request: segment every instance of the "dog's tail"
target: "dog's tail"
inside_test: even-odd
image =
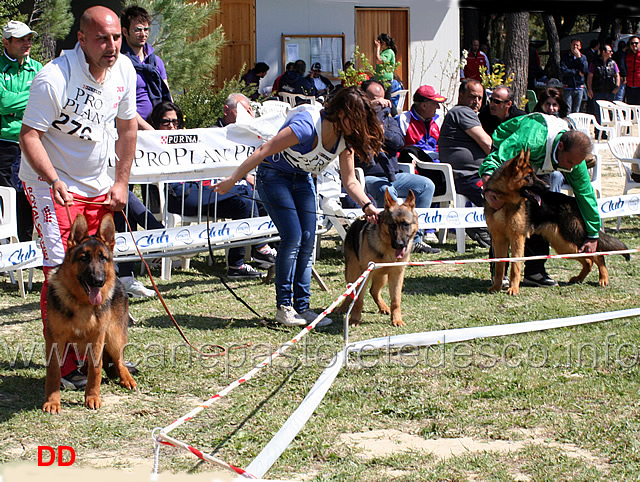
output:
[[[599,234],[598,247],[598,251],[605,251],[628,250],[627,246],[621,241],[614,237],[606,234],[601,231]],[[622,255],[628,262],[630,259],[630,255],[627,253]]]

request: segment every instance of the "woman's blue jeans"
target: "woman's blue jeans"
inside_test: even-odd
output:
[[[276,258],[275,271],[276,301],[278,306],[292,306],[299,314],[309,309],[312,257],[314,246],[316,226],[316,198],[315,187],[311,175],[307,173],[293,174],[274,169],[262,163],[257,169],[256,182],[258,193],[281,238]]]

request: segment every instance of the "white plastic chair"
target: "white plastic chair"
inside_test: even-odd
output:
[[[573,121],[577,129],[578,130],[584,133],[591,138],[592,137],[591,126],[593,126],[595,130],[594,132],[598,132],[596,139],[600,142],[603,131],[607,133],[608,138],[613,138],[615,130],[614,128],[601,125],[598,123],[594,115],[585,113],[572,113],[567,116]]]
[[[630,113],[621,108],[612,102],[604,100],[597,100],[596,102],[599,107],[601,116],[601,123],[603,126],[612,127],[615,129],[615,137],[619,137],[626,133],[627,136],[631,131],[632,123],[630,119]]]
[[[619,127],[619,135],[632,135],[633,118],[634,110],[631,106],[625,103],[616,102],[612,102],[616,112],[616,120]]]
[[[313,96],[308,96],[300,94],[289,93],[280,91],[278,95],[283,101],[288,102],[291,107],[297,107],[296,99],[300,99],[305,102],[313,105],[316,104],[316,98]]]
[[[0,216],[0,240],[7,241],[10,243],[19,243],[17,228],[16,201],[16,190],[12,187],[0,186],[0,197],[2,200],[2,212]],[[9,271],[10,278],[13,283],[17,282],[20,294],[24,298],[26,298],[23,273],[22,269],[16,269],[14,279],[13,271]],[[30,287],[31,285],[31,277],[30,279]],[[32,273],[33,269],[29,271]]]
[[[613,101],[614,104],[620,108],[630,113],[630,119],[632,123],[635,122],[638,129],[638,133],[640,136],[640,105],[631,105],[621,101]]]
[[[273,113],[282,113],[286,115],[288,111],[291,108],[290,103],[276,100],[268,100],[259,105],[258,109],[260,116],[264,116]]]
[[[601,159],[599,154],[595,154],[596,162],[594,167],[590,169],[591,179],[591,184],[595,192],[597,198],[601,197],[602,188],[601,187]],[[568,183],[564,182],[561,189],[568,192],[569,196],[573,194],[573,190]]]
[[[422,169],[429,170],[436,170],[441,171],[444,175],[446,189],[444,194],[432,197],[432,203],[447,203],[447,207],[464,207],[468,200],[465,195],[457,194],[454,181],[453,172],[450,164],[442,163],[425,162],[420,160],[413,154],[409,154],[411,158],[415,161],[416,165]],[[456,250],[460,253],[465,253],[465,238],[466,234],[464,228],[456,228]],[[439,242],[442,243],[446,240],[447,230],[443,229],[439,231]]]
[[[620,169],[625,171],[625,183],[623,191],[623,195],[632,189],[636,189],[640,188],[640,182],[636,182],[631,178],[632,170],[632,165],[640,166],[640,158],[634,157],[639,144],[640,144],[640,137],[624,137],[610,140],[608,143],[610,149],[612,153],[617,159]],[[618,217],[618,222],[617,227],[620,228],[621,217]]]
[[[398,113],[399,113],[405,110],[404,107],[406,97],[408,93],[408,90],[404,89],[403,90],[399,90],[392,93],[391,94],[391,99],[394,100],[397,96],[397,107]]]

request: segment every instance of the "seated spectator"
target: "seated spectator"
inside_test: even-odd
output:
[[[475,79],[465,78],[460,85],[457,105],[450,109],[446,115],[441,129],[438,143],[441,161],[451,164],[457,193],[464,195],[475,205],[480,207],[484,205],[482,186],[482,181],[477,171],[487,155],[491,152],[492,140],[482,127],[478,115],[484,94],[484,89],[481,83]],[[490,247],[491,239],[487,228],[467,228],[465,232],[482,247]]]
[[[266,75],[269,69],[269,67],[266,63],[262,62],[256,62],[254,67],[241,77],[241,80],[244,81],[247,86],[251,85],[255,85],[256,91],[250,95],[251,100],[257,100],[260,96],[259,90],[260,82]]]
[[[204,215],[214,216],[217,211],[218,216],[234,219],[243,219],[257,216],[257,209],[253,200],[253,189],[245,179],[241,180],[227,193],[223,195],[213,193],[212,187],[218,179],[202,181],[202,201],[201,208],[205,210]],[[168,208],[169,212],[191,216],[197,216],[200,198],[200,182],[176,182],[169,185]],[[227,257],[228,270],[226,275],[231,279],[240,280],[262,278],[267,274],[257,270],[252,266],[244,262],[246,248],[242,246],[229,249]],[[156,128],[162,130],[170,130],[183,128],[183,117],[181,109],[174,103],[165,102],[155,107],[150,117],[150,123]],[[275,252],[266,243],[252,248],[252,253],[255,263],[263,268],[269,268],[275,264]],[[231,123],[235,122],[237,115],[238,98],[248,103],[246,97],[241,94],[231,94],[227,100],[226,104],[235,103],[235,107],[225,109],[226,115],[218,123]]]
[[[397,160],[397,152],[403,145],[404,139],[397,122],[390,114],[391,102],[384,98],[385,90],[380,82],[372,79],[362,83],[361,87],[377,112],[378,118],[383,125],[385,138],[382,151],[367,163],[363,162],[356,157],[356,167],[361,167],[365,175],[366,190],[373,198],[378,207],[384,206],[385,193],[387,190],[396,201],[398,197],[406,198],[409,190],[413,190],[416,200],[416,208],[430,208],[435,188],[432,181],[425,177],[410,173],[400,172]],[[433,254],[441,252],[438,248],[433,248],[422,241],[421,233],[417,233],[414,241],[413,252]]]
[[[293,63],[291,70],[287,69],[280,80],[278,92],[294,93],[296,85],[301,78],[303,78],[306,70],[306,62],[300,59]]]
[[[478,117],[485,132],[490,136],[492,135],[498,125],[507,120],[516,117],[527,114],[526,112],[518,108],[514,103],[514,94],[510,87],[502,85],[494,88],[489,99],[489,103],[480,110]]]
[[[557,89],[548,86],[540,95],[533,112],[538,112],[554,116],[565,120],[570,128],[575,128],[573,121],[568,117],[569,109],[567,104],[564,98]],[[550,186],[551,192],[561,192],[562,185],[564,184],[564,177],[562,173],[558,171],[554,171],[547,174],[545,180]]]
[[[404,139],[404,144],[400,152],[398,160],[403,163],[413,163],[410,153],[425,162],[439,162],[438,143],[440,132],[439,122],[441,120],[436,112],[440,108],[440,104],[446,101],[445,97],[436,92],[432,86],[424,85],[417,89],[413,96],[413,103],[409,111],[404,112],[396,117],[399,126]],[[417,172],[421,175],[430,178],[435,185],[435,195],[444,194],[446,187],[443,175],[440,171],[423,170],[417,166]]]
[[[313,64],[311,69],[307,77],[309,79],[313,82],[316,89],[316,96],[326,96],[333,91],[334,87],[331,81],[327,78],[321,75],[322,68],[321,67],[321,63],[317,62]]]
[[[306,67],[306,61],[299,59],[294,64],[294,68],[297,75],[285,76],[281,81],[281,85],[280,89],[281,91],[290,93],[316,97],[317,93],[317,90],[312,79],[305,77]]]
[[[290,62],[286,64],[285,72],[276,78],[272,86],[272,90],[271,93],[273,95],[277,95],[277,94],[280,89],[280,83],[285,74],[289,72],[293,72],[294,70],[294,66],[295,66],[294,62]]]

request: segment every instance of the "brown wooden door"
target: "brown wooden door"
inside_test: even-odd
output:
[[[409,27],[409,14],[408,9],[400,8],[356,8],[356,45],[360,47],[360,52],[365,54],[371,63],[375,66],[375,56],[374,41],[380,33],[387,33],[394,39],[397,49],[396,61],[402,62],[396,72],[407,90],[409,86],[409,40],[410,36]],[[408,95],[409,100],[412,95]]]
[[[222,86],[224,80],[229,79],[236,75],[242,75],[256,63],[256,25],[255,0],[219,0],[220,12],[209,21],[208,32],[212,32],[221,24],[225,35],[225,44],[220,53],[220,60],[215,71],[216,86]],[[242,70],[243,64],[247,64],[243,72]]]

